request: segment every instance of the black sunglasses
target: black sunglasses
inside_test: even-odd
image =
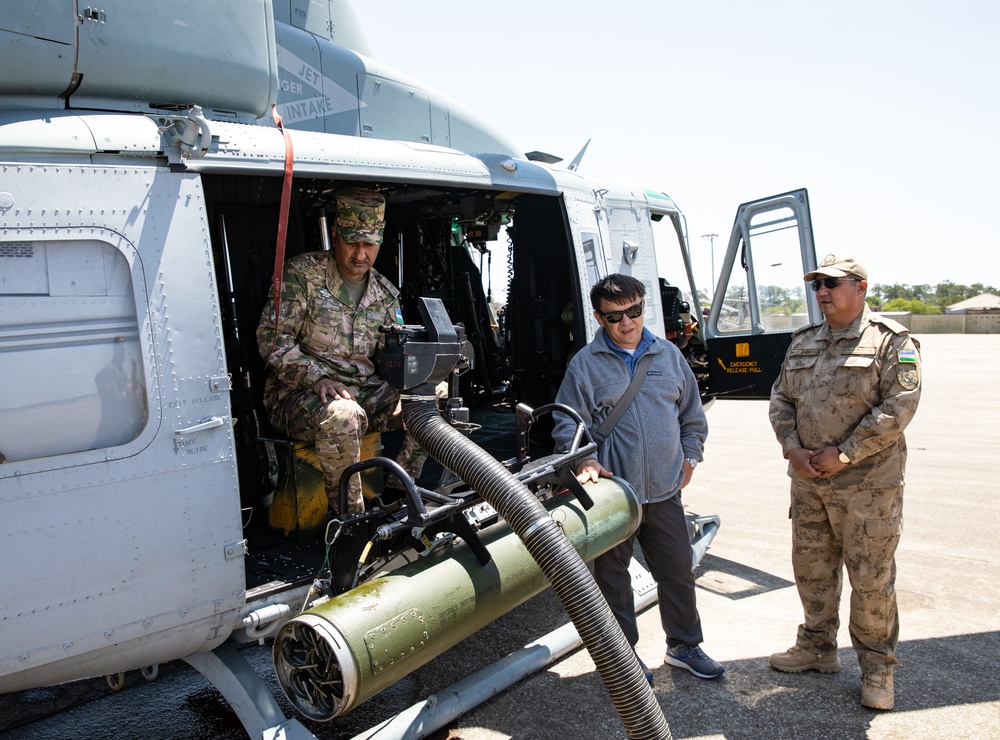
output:
[[[831,290],[837,288],[840,282],[857,282],[860,280],[856,278],[847,278],[828,277],[821,279],[813,279],[809,284],[813,292],[818,292],[822,286]]]
[[[635,319],[642,315],[644,306],[644,301],[643,301],[626,309],[607,312],[601,314],[609,323],[616,324],[622,320],[623,316],[627,316],[631,319]]]

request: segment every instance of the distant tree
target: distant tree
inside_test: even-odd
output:
[[[912,299],[895,298],[883,304],[881,310],[884,312],[908,312],[914,314],[942,314],[943,310],[940,306],[930,305],[920,300]]]
[[[728,300],[735,301],[746,300],[747,296],[747,292],[745,286],[738,284],[728,286],[726,293],[726,297]]]
[[[806,309],[802,288],[790,289],[774,285],[767,285],[760,288],[761,298],[761,307],[763,315],[786,315],[790,316],[796,313],[804,313]]]
[[[948,280],[938,284],[935,289],[933,303],[938,306],[945,307],[971,296],[967,295],[969,289],[965,286],[960,286]]]
[[[896,299],[912,299],[913,295],[912,291],[908,285],[894,284],[890,285],[880,284],[876,284],[869,287],[868,295],[877,297],[879,304],[884,304],[888,301]]]
[[[976,283],[970,286],[956,284],[951,281],[944,281],[933,287],[928,285],[880,284],[869,285],[868,299],[869,305],[882,306],[884,310],[891,310],[885,307],[894,300],[917,301],[929,307],[937,307],[942,309],[957,302],[986,293],[997,293],[996,288],[980,283]]]
[[[999,294],[996,288],[978,282],[970,286],[957,284],[951,281],[944,281],[934,286],[923,284],[910,286],[905,284],[870,284],[866,298],[868,305],[876,310],[891,312],[910,312],[916,314],[941,314],[948,305],[986,293]],[[776,285],[757,286],[762,315],[791,315],[806,312],[805,294],[802,288],[791,289]],[[726,290],[726,301],[730,309],[737,309],[741,315],[746,311],[746,286],[734,283]],[[700,294],[705,306],[709,305],[708,295]]]

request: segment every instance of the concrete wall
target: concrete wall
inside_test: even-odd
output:
[[[965,314],[921,315],[917,314],[887,314],[906,326],[915,334],[941,334],[945,333],[968,334],[1000,334],[1000,314],[990,313],[991,314],[973,313]]]
[[[885,312],[881,315],[894,319],[915,334],[1000,334],[1000,313],[989,313],[924,315],[905,312]],[[804,325],[807,321],[805,314],[791,316],[769,316],[764,319],[768,331],[789,331]]]

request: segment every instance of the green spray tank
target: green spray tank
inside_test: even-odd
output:
[[[499,522],[479,534],[492,559],[484,566],[466,543],[432,551],[427,557],[370,580],[307,611],[285,624],[275,640],[274,657],[277,675],[284,692],[302,713],[315,720],[328,720],[345,713],[535,595],[549,585],[545,575],[509,526]],[[617,544],[637,529],[641,511],[633,488],[622,479],[604,479],[589,489],[594,505],[588,510],[567,494],[545,501],[545,509],[583,560],[589,560]]]

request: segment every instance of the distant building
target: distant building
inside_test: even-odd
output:
[[[945,308],[945,314],[986,313],[1000,313],[1000,296],[989,293],[985,293],[950,305]]]

